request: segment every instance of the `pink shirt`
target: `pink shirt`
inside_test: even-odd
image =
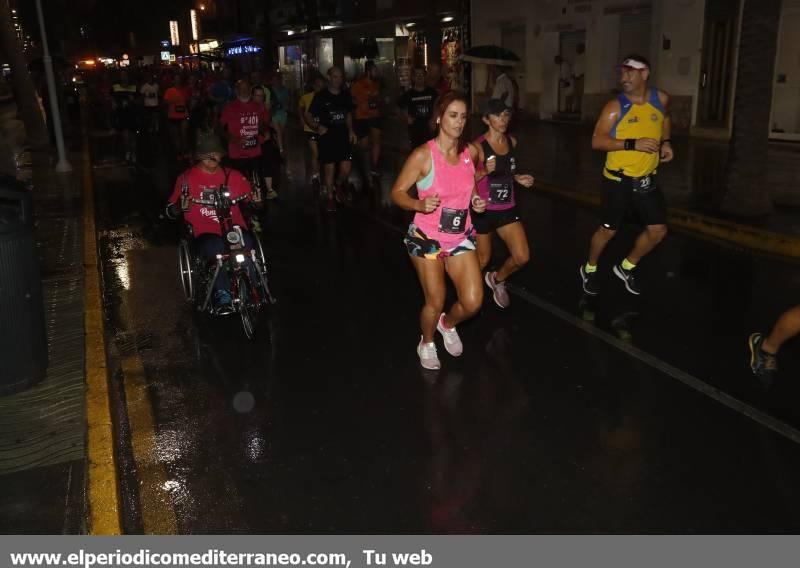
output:
[[[173,192],[168,203],[179,203],[184,181],[187,183],[190,196],[195,199],[204,199],[206,192],[212,192],[225,183],[225,171],[221,167],[213,174],[205,171],[199,166],[194,166],[185,172],[177,178]],[[195,237],[205,234],[214,234],[221,235],[221,227],[215,209],[210,206],[193,203],[184,215],[185,221],[191,225]],[[227,181],[231,199],[252,193],[248,182],[240,172],[226,168],[229,173]],[[231,209],[232,222],[247,231],[248,227],[237,203]]]
[[[237,99],[226,104],[222,113],[220,120],[221,125],[227,128],[229,135],[228,153],[231,159],[243,159],[261,156],[261,147],[259,137],[261,126],[266,125],[269,119],[264,105],[251,100],[244,102]]]
[[[451,165],[440,150],[434,139],[427,142],[432,158],[431,173],[417,184],[418,195],[421,200],[438,193],[441,202],[440,207],[430,214],[416,213],[413,222],[428,238],[439,241],[442,249],[452,249],[464,240],[472,227],[469,210],[472,193],[475,186],[475,168],[468,146],[461,154],[456,165]]]

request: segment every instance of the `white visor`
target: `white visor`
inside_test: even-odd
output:
[[[635,59],[627,58],[629,59],[624,60],[621,65],[624,67],[629,67],[633,69],[639,70],[648,69],[648,65],[642,62]]]

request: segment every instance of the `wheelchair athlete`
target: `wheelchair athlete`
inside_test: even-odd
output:
[[[204,199],[222,186],[227,186],[231,200],[246,196],[241,202],[231,205],[231,217],[234,225],[241,227],[244,239],[245,248],[248,252],[254,248],[254,240],[244,216],[250,216],[247,208],[241,208],[239,204],[250,204],[252,192],[250,184],[239,171],[221,167],[221,161],[225,153],[222,143],[218,137],[209,135],[198,140],[195,150],[196,165],[190,168],[178,177],[172,194],[167,204],[167,215],[171,218],[175,218],[182,213],[193,234],[193,250],[195,255],[209,263],[215,262],[217,255],[226,253],[226,246],[223,238],[221,225],[214,206],[193,203],[190,199]],[[213,305],[216,313],[220,315],[230,314],[234,311],[230,291],[230,280],[226,270],[221,270],[214,283]],[[257,221],[253,216],[251,225],[257,229]],[[188,189],[188,199],[183,197],[184,187]]]

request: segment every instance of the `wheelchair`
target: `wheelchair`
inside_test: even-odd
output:
[[[212,302],[215,283],[224,270],[229,278],[233,312],[239,315],[247,339],[254,339],[259,316],[271,305],[277,302],[269,290],[267,260],[262,243],[257,233],[252,233],[254,245],[250,251],[246,248],[242,229],[231,221],[230,208],[245,197],[230,199],[226,189],[222,188],[206,199],[192,199],[186,195],[182,197],[182,206],[185,210],[188,202],[215,207],[222,229],[225,251],[212,260],[205,259],[198,255],[194,246],[194,237],[188,224],[186,235],[181,238],[178,247],[178,264],[180,279],[185,297],[199,312],[217,315]]]

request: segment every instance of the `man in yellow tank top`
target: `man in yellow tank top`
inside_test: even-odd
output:
[[[592,237],[588,261],[579,270],[584,292],[590,295],[597,295],[597,262],[607,244],[614,236],[629,209],[633,209],[645,227],[627,257],[613,267],[614,274],[623,281],[628,291],[637,295],[641,293],[634,270],[641,259],[656,247],[667,234],[667,213],[665,200],[657,181],[657,169],[660,163],[666,163],[674,159],[670,139],[671,125],[668,111],[669,95],[648,84],[650,65],[646,58],[636,55],[625,57],[620,67],[621,93],[605,105],[596,124],[592,140],[592,149],[608,152],[603,174],[603,204],[601,210],[601,224]]]

